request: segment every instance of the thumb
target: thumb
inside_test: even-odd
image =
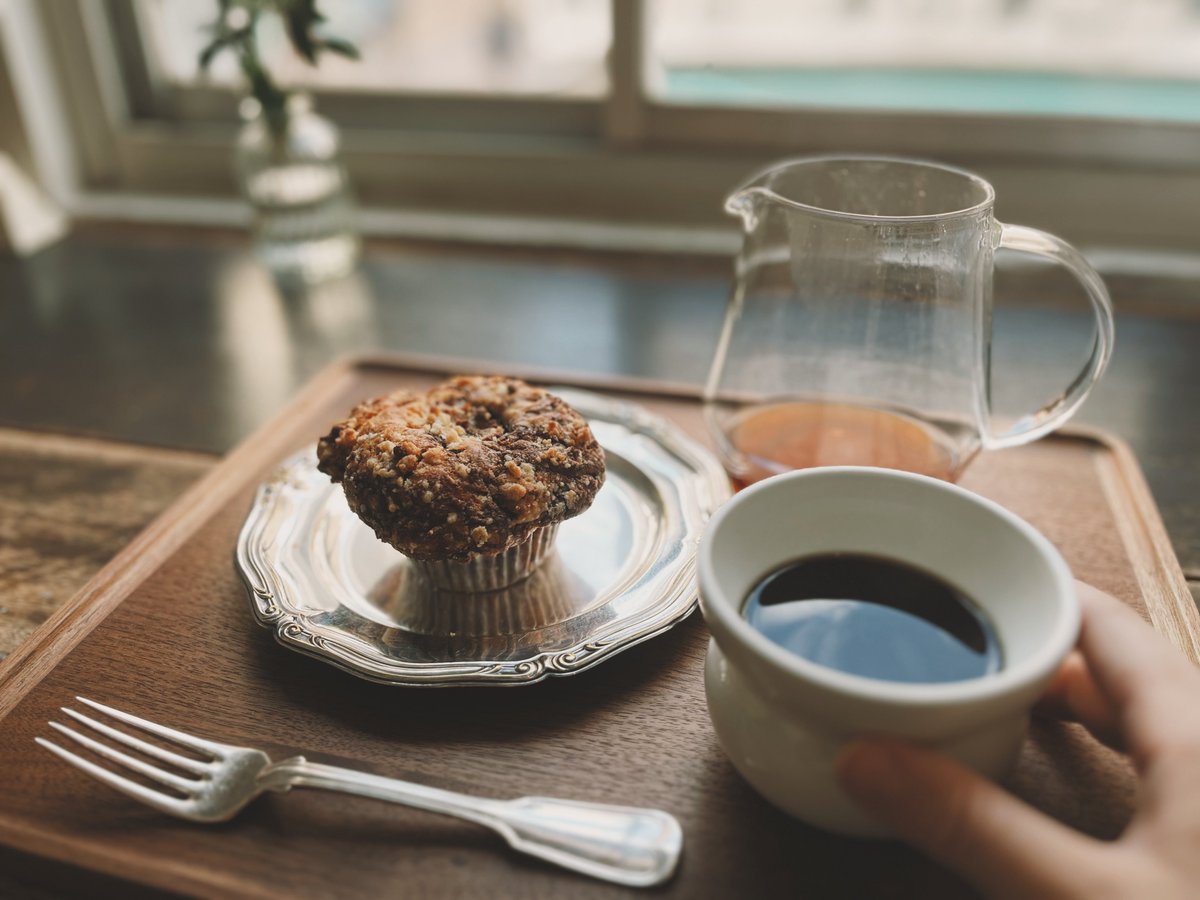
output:
[[[988,894],[1007,896],[1074,895],[1080,891],[1084,880],[1096,877],[1105,857],[1101,845],[1040,813],[991,782],[945,756],[893,739],[857,740],[843,750],[837,761],[837,777],[844,790],[868,813],[894,831],[897,836],[959,874]]]

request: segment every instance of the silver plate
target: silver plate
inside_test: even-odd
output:
[[[607,481],[589,510],[561,525],[554,554],[529,578],[503,591],[464,595],[437,590],[412,568],[404,556],[382,542],[348,509],[342,489],[317,471],[313,452],[290,458],[260,489],[239,537],[236,560],[258,622],[272,629],[280,643],[373,681],[405,685],[520,685],[577,673],[666,630],[690,614],[696,605],[695,550],[706,520],[729,495],[729,483],[717,459],[673,425],[638,406],[571,389],[553,389],[588,419],[606,455]]]

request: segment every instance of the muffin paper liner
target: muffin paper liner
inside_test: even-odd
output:
[[[479,593],[504,589],[530,576],[552,551],[559,527],[557,523],[534,530],[526,541],[498,554],[487,556],[478,556],[466,562],[452,561],[431,561],[409,560],[414,569],[440,589],[466,593]]]

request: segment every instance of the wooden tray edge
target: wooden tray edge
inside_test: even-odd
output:
[[[669,381],[638,376],[618,375],[505,362],[423,354],[403,354],[371,353],[343,357],[337,364],[351,369],[370,368],[403,369],[428,373],[505,375],[545,384],[557,382],[572,386],[600,391],[653,394],[684,399],[700,399],[703,386],[694,383]]]
[[[180,449],[151,444],[143,444],[86,434],[36,428],[23,428],[0,425],[0,440],[31,446],[41,450],[50,449],[65,452],[78,452],[82,447],[106,461],[123,462],[130,460],[151,460],[167,464],[178,464],[198,466],[211,466],[221,458],[219,454],[187,449]]]
[[[1133,451],[1122,438],[1099,429],[1076,426],[1065,432],[1087,438],[1105,446],[1108,452],[1094,456],[1098,474],[1110,507],[1129,511],[1130,518],[1115,517],[1122,541],[1129,556],[1153,626],[1196,664],[1200,665],[1200,614],[1150,488]]]
[[[30,829],[27,823],[12,823],[0,814],[0,841],[9,850],[48,860],[66,863],[78,869],[109,876],[154,889],[189,896],[238,897],[263,896],[247,890],[245,885],[225,873],[208,868],[199,873],[179,861],[163,860],[160,868],[146,869],[135,854],[114,853],[110,847],[102,853],[50,830]],[[88,896],[86,883],[81,883],[79,896]],[[76,896],[73,887],[69,895]]]
[[[279,425],[297,417],[295,413],[339,391],[358,366],[352,359],[342,359],[328,366],[294,396],[281,414],[271,418],[186,491],[109,562],[83,588],[0,663],[0,720],[133,590],[229,500],[239,486],[225,476],[228,468],[261,468],[280,456],[295,443],[296,435]]]

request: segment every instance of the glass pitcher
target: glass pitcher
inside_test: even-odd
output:
[[[1098,274],[1075,249],[1057,237],[1032,228],[998,223],[993,216],[994,189],[979,176],[943,165],[895,158],[821,157],[787,161],[763,171],[727,198],[726,210],[742,219],[745,239],[736,263],[736,280],[705,391],[705,411],[727,470],[739,486],[791,469],[824,465],[868,465],[898,468],[955,481],[979,449],[1008,447],[1031,441],[1058,427],[1074,413],[1107,365],[1114,337],[1110,298]],[[999,434],[993,430],[990,395],[993,253],[1000,247],[1041,255],[1067,267],[1084,286],[1096,314],[1096,332],[1090,355],[1079,375],[1059,396]]]

